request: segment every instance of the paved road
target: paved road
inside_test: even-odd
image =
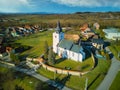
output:
[[[111,65],[107,74],[102,82],[98,87],[97,90],[109,90],[110,87],[117,74],[120,69],[120,61],[116,60],[116,59],[114,56],[112,59]],[[108,47],[105,49],[111,53]]]
[[[0,63],[0,67],[1,66],[9,68],[13,68],[17,71],[19,71],[31,76],[36,78],[44,82],[46,82],[51,85],[52,83],[52,86],[56,86],[55,85],[59,88],[61,89],[59,90],[71,90],[71,89],[67,87],[62,85],[62,84],[59,83],[59,84],[54,81],[50,80],[47,78],[41,75],[36,73],[34,70],[30,70],[18,67],[14,67],[9,65],[3,64]]]

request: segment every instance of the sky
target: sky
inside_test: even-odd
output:
[[[56,13],[67,13],[84,12],[103,12],[110,11],[114,12],[116,11],[120,11],[120,0],[0,0],[0,12],[11,13],[26,13],[39,12]]]

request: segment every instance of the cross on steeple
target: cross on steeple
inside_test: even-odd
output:
[[[62,29],[60,25],[60,21],[57,22],[56,32],[58,33],[62,32]]]

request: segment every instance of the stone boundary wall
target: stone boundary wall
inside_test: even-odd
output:
[[[93,65],[91,69],[85,72],[83,72],[72,70],[67,70],[53,67],[46,64],[45,64],[43,59],[41,58],[26,58],[27,61],[33,61],[31,60],[36,61],[37,61],[41,64],[44,69],[51,71],[55,73],[62,74],[67,74],[68,76],[68,74],[77,76],[81,76],[86,74],[90,72],[92,71],[90,70],[93,70],[95,66],[95,59],[93,54],[91,52],[91,56],[93,60]]]

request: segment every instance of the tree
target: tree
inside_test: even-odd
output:
[[[110,60],[110,57],[108,53],[106,53],[106,60]]]
[[[15,90],[15,87],[13,82],[14,80],[13,70],[11,69],[8,70],[2,73],[2,76],[0,76],[1,77],[3,78],[0,79],[1,80],[2,80],[1,86],[0,87],[4,89],[2,90],[8,90],[9,87],[9,90]],[[12,82],[12,83],[11,84],[11,82]]]
[[[18,56],[11,52],[10,55],[11,60],[16,64],[19,64],[20,62],[19,58],[18,57]]]
[[[47,83],[43,82],[38,82],[36,88],[36,90],[48,90],[48,86]]]
[[[48,56],[48,62],[50,65],[54,65],[55,63],[55,54],[52,49],[53,48],[50,48]]]
[[[48,58],[48,44],[46,40],[44,43],[44,59],[47,60]]]

